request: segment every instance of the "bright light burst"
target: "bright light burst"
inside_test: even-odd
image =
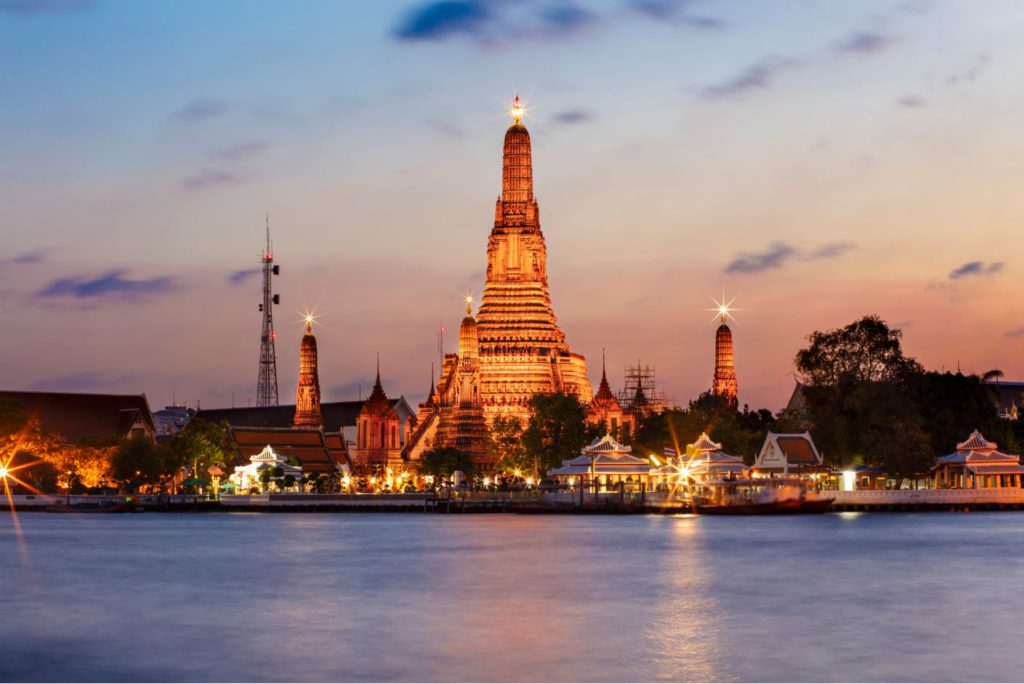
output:
[[[704,309],[707,311],[712,311],[716,314],[712,317],[711,322],[718,320],[724,324],[729,319],[736,323],[736,319],[732,316],[732,312],[742,310],[733,307],[732,305],[738,297],[738,295],[727,301],[723,290],[722,299],[717,301],[714,297],[710,297],[715,304],[714,308]]]
[[[319,318],[314,310],[308,310],[299,313],[301,323],[306,326],[307,330],[312,330],[313,324],[320,325]]]
[[[516,95],[513,101],[510,109],[510,113],[515,122],[519,123],[526,114],[526,107],[524,102]]]

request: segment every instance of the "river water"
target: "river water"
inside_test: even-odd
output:
[[[20,537],[10,513],[0,514],[0,680],[115,681],[449,680],[632,681],[638,680],[893,681],[1024,680],[1024,514],[1004,513],[841,514],[780,518],[357,514],[216,514],[67,515],[19,513]]]

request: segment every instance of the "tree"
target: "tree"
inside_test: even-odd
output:
[[[796,354],[796,366],[800,380],[808,385],[836,387],[843,380],[857,382],[899,382],[923,370],[916,360],[903,356],[901,344],[902,332],[898,329],[890,329],[882,319],[874,315],[869,315],[842,328],[823,332],[815,331],[808,338],[810,345]]]
[[[587,430],[586,418],[587,414],[586,408],[575,395],[559,393],[536,394],[530,401],[531,416],[527,428],[523,434],[522,442],[526,456],[532,464],[531,470],[540,477],[549,470],[561,466],[562,461],[578,456],[586,444]]]
[[[8,475],[3,484],[11,488],[20,484],[30,490],[55,492],[57,475],[56,471],[47,459],[59,449],[59,442],[57,438],[44,432],[38,419],[30,415],[22,405],[12,402],[0,402],[0,465]],[[0,493],[4,492],[0,484]]]
[[[203,479],[208,478],[208,469],[214,466],[224,467],[229,455],[225,448],[227,444],[227,432],[223,425],[206,421],[201,418],[195,418],[187,426],[172,437],[168,446],[175,461],[195,471],[191,476]]]
[[[467,478],[472,478],[475,473],[475,465],[470,454],[451,447],[439,447],[427,451],[422,455],[421,473],[443,479],[451,476],[457,471],[462,471]]]
[[[751,411],[746,405],[741,411],[724,397],[705,392],[696,399],[691,401],[687,409],[667,411],[660,414],[650,414],[641,421],[633,447],[637,455],[647,453],[662,454],[665,447],[673,449],[681,455],[686,445],[694,442],[703,431],[713,440],[720,443],[725,452],[741,456],[751,463],[766,433],[774,424],[774,416],[766,409]]]
[[[122,486],[136,491],[143,486],[149,486],[160,491],[165,491],[182,465],[175,452],[144,437],[134,437],[120,442],[114,451],[111,462],[111,474]]]
[[[499,472],[506,473],[533,471],[533,460],[529,458],[523,445],[523,430],[521,421],[516,417],[498,417],[494,421],[489,432],[489,438],[487,449],[490,460],[497,463]]]

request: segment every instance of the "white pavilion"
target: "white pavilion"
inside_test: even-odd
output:
[[[250,463],[242,466],[236,466],[229,479],[241,490],[249,490],[261,487],[260,474],[265,470],[277,467],[281,468],[284,476],[292,475],[297,483],[303,475],[302,469],[289,463],[287,458],[277,452],[268,444],[262,451],[250,457]]]
[[[609,433],[604,436],[594,440],[590,445],[584,448],[579,456],[563,461],[562,467],[548,471],[548,475],[556,479],[559,483],[571,485],[596,480],[603,490],[607,491],[618,487],[618,483],[647,483],[651,467],[649,461],[632,456],[632,448],[618,442]]]
[[[934,487],[940,489],[1021,488],[1024,469],[1020,463],[1020,456],[1001,452],[997,450],[998,445],[985,439],[979,431],[975,429],[965,441],[958,444],[954,453],[937,458],[932,470]]]

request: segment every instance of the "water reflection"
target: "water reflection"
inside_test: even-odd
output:
[[[0,680],[219,681],[316,680],[495,681],[767,680],[1019,680],[1016,627],[1024,602],[1015,588],[1023,558],[1024,515],[1004,514],[832,515],[798,518],[606,517],[152,514],[120,516],[63,516],[27,513],[19,516],[32,563],[20,557],[10,515],[0,516],[0,574],[9,590],[0,627]]]
[[[719,613],[709,580],[700,521],[695,515],[672,518],[650,518],[651,525],[667,527],[665,549],[651,556],[652,574],[651,609],[650,620],[644,630],[645,649],[649,652],[650,669],[642,679],[664,681],[721,681],[729,679],[724,669],[719,648],[720,641],[718,621]]]

